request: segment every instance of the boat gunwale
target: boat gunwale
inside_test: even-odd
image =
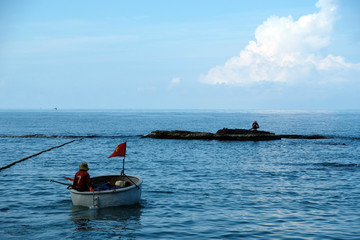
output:
[[[94,195],[111,194],[125,192],[126,192],[133,189],[134,188],[139,188],[140,191],[142,183],[143,182],[141,178],[136,176],[130,175],[128,175],[129,179],[131,177],[137,178],[138,180],[139,181],[135,184],[137,185],[132,185],[128,187],[121,188],[109,190],[97,191],[91,191],[93,192],[87,191],[81,192],[71,188],[71,189],[68,190],[73,194],[84,195]],[[100,176],[97,176],[92,178],[111,177],[121,177],[118,175],[104,175]]]

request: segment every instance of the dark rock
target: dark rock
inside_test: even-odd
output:
[[[170,131],[164,130],[160,130],[154,131],[149,134],[141,137],[145,138],[168,139],[173,139],[196,140],[222,140],[245,141],[257,141],[276,140],[280,140],[281,138],[298,139],[327,139],[328,137],[317,135],[312,135],[308,136],[304,135],[277,135],[273,133],[265,131],[250,130],[244,129],[231,129],[223,128],[215,133],[203,132],[196,132],[176,130]]]
[[[262,131],[251,130],[241,129],[229,129],[223,128],[225,129],[219,130],[216,134],[205,132],[196,132],[173,130],[175,131],[168,131],[160,130],[154,131],[147,135],[143,136],[143,138],[171,139],[183,139],[192,140],[196,139],[207,140],[225,140],[248,141],[255,141],[274,140],[278,140],[282,137],[277,136],[273,133]]]
[[[143,136],[143,138],[148,138],[167,139],[183,139],[194,140],[198,139],[205,140],[212,140],[214,135],[213,133],[201,132],[179,131],[181,130],[165,131],[167,130],[156,130],[158,131],[154,131],[147,135]]]
[[[257,141],[276,140],[280,140],[281,138],[282,137],[276,135],[273,133],[265,131],[250,130],[242,129],[231,129],[223,128],[225,129],[218,130],[216,134],[215,135],[215,139],[218,140],[226,140],[247,141]]]
[[[295,139],[328,139],[329,137],[322,136],[318,135],[308,135],[310,136],[304,135],[278,135],[282,138]]]

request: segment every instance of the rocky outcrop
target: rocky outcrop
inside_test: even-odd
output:
[[[265,131],[250,130],[242,129],[231,129],[223,128],[225,129],[218,130],[214,136],[214,139],[219,140],[226,140],[247,141],[256,141],[275,140],[280,140],[281,138],[273,133]]]
[[[221,140],[244,141],[260,141],[275,140],[279,140],[283,138],[300,139],[323,139],[328,137],[316,135],[307,136],[301,135],[277,135],[273,133],[265,131],[261,131],[241,129],[231,129],[223,128],[215,133],[203,132],[196,132],[176,130],[169,131],[167,130],[160,130],[154,131],[141,137],[145,138],[168,139],[198,140]]]
[[[197,140],[227,140],[246,141],[250,140],[251,141],[276,140],[282,139],[273,133],[262,131],[254,131],[242,129],[228,129],[224,128],[224,129],[219,130],[215,133],[203,132],[196,132],[175,130],[171,131],[161,130],[154,131],[147,135],[143,136],[143,138],[171,139],[176,139]]]
[[[143,138],[148,138],[167,139],[180,139],[197,140],[195,139],[209,140],[213,139],[214,133],[200,132],[181,131],[179,130],[168,131],[164,130],[156,130],[158,131],[154,131],[147,135],[143,136]]]
[[[329,137],[318,135],[278,135],[282,138],[295,139],[328,139]]]

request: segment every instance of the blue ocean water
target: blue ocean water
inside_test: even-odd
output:
[[[352,111],[345,112],[235,111],[33,111],[2,111],[0,113],[0,165],[4,166],[25,157],[75,139],[79,140],[26,160],[0,172],[0,239],[7,239],[234,239],[244,238],[253,239],[360,239],[360,112]],[[49,178],[66,183],[65,177],[73,177],[82,161],[88,161],[91,176],[121,173],[122,158],[107,158],[117,145],[126,141],[127,145],[125,173],[143,178],[143,191],[140,203],[129,207],[90,209],[72,206],[70,195],[65,186],[49,182]],[[303,139],[288,139],[255,142],[145,139],[140,137],[155,130],[181,130],[214,132],[223,128],[250,128],[254,119],[260,123],[260,130],[270,131],[279,134],[323,135],[332,138],[315,140]]]

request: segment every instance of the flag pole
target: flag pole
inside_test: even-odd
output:
[[[125,165],[126,149],[126,147],[125,148],[125,149],[123,161],[122,174],[120,175],[124,174],[125,175],[124,171]],[[125,146],[126,146],[126,142],[125,141]]]
[[[125,166],[126,148],[126,142],[123,143],[118,145],[115,150],[108,158],[115,157],[123,157],[123,164],[121,172],[120,177],[124,174],[125,176],[124,172]]]
[[[121,173],[122,171],[121,175],[124,174],[125,160],[125,154],[123,160],[123,165],[122,169]]]

